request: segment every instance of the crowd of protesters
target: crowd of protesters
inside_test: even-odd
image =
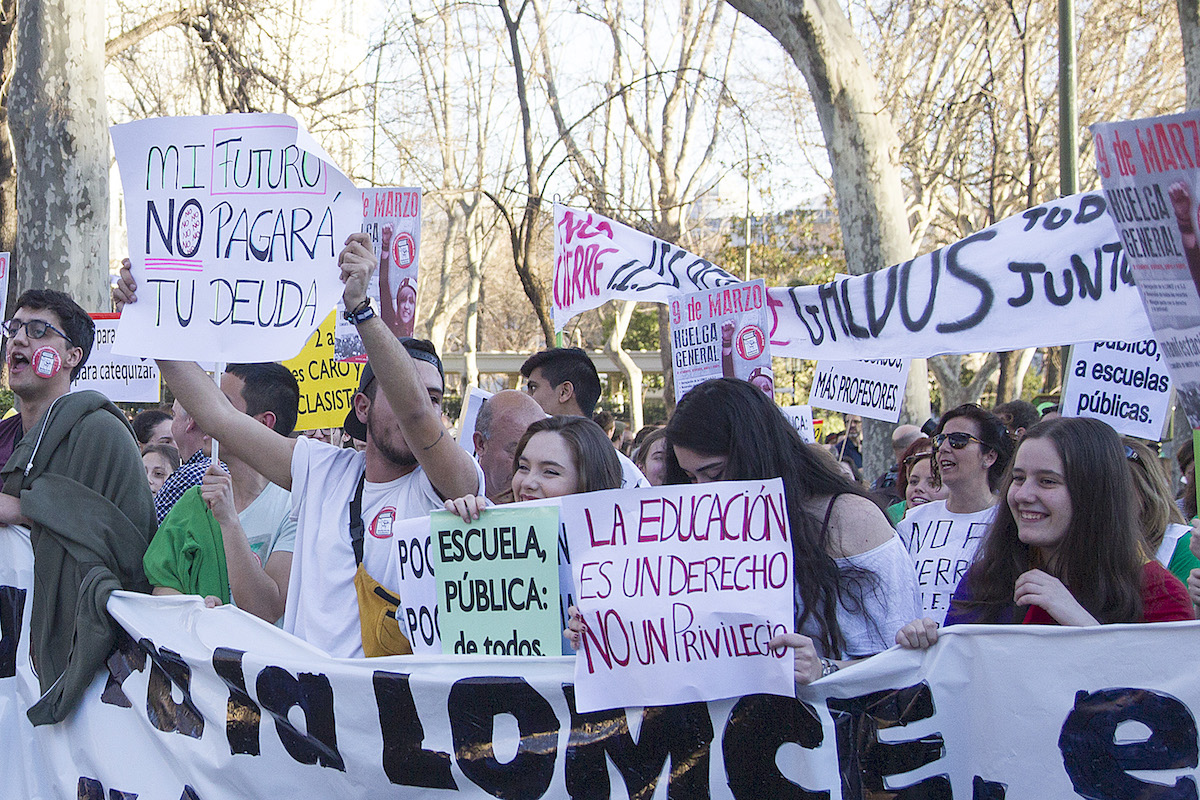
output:
[[[132,420],[96,392],[70,392],[70,382],[90,354],[95,326],[66,294],[42,291],[24,293],[4,327],[9,378],[20,412],[0,422],[0,456],[4,463],[0,522],[29,527],[39,585],[58,588],[34,594],[31,648],[45,696],[30,716],[40,723],[62,719],[116,641],[111,621],[84,614],[115,588],[203,596],[209,606],[232,603],[341,658],[410,653],[401,588],[389,568],[392,526],[445,507],[471,521],[489,506],[600,490],[782,477],[794,560],[794,632],[777,636],[770,646],[793,650],[797,682],[809,682],[890,647],[930,647],[942,626],[965,622],[1078,625],[1192,619],[1200,591],[1200,561],[1188,522],[1195,514],[1195,494],[1186,483],[1178,504],[1156,452],[1095,420],[1059,418],[1018,400],[989,411],[972,403],[949,410],[925,430],[901,424],[891,437],[895,463],[870,485],[862,476],[861,419],[847,414],[845,430],[823,445],[808,445],[769,397],[747,381],[718,377],[686,393],[665,425],[631,430],[597,407],[600,377],[584,350],[556,347],[531,355],[521,368],[523,391],[503,390],[484,402],[470,442],[455,443],[441,414],[445,380],[440,358],[429,341],[397,337],[372,306],[366,291],[377,262],[364,235],[355,234],[339,256],[346,319],[356,325],[369,358],[341,430],[295,434],[300,388],[289,370],[278,364],[234,364],[216,385],[197,364],[161,361],[159,368],[175,400],[172,408],[143,411]],[[113,293],[119,305],[136,301],[136,284],[127,268]],[[566,636],[577,643],[583,621],[572,612]],[[212,439],[221,442],[221,461],[212,459]],[[1179,457],[1190,478],[1191,449]]]

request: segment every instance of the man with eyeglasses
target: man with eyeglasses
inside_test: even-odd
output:
[[[115,589],[150,591],[142,566],[143,555],[155,530],[154,506],[132,428],[120,410],[99,392],[70,392],[71,383],[89,356],[96,331],[88,314],[66,294],[49,290],[30,290],[20,296],[14,316],[3,324],[9,383],[20,405],[18,440],[0,471],[0,524],[27,526],[34,555],[34,585],[30,639],[32,657],[44,696],[27,712],[35,725],[64,720],[116,643],[115,627],[104,609],[108,595]]]

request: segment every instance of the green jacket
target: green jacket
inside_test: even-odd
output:
[[[30,646],[43,697],[29,709],[28,716],[35,725],[61,721],[71,712],[116,643],[115,624],[105,610],[108,597],[115,588],[147,592],[151,589],[143,573],[142,558],[156,527],[153,502],[132,429],[120,411],[104,396],[91,390],[61,396],[23,437],[1,472],[4,493],[20,498],[21,514],[29,520],[34,554],[34,582],[31,615]]]
[[[146,552],[143,562],[146,576],[152,585],[166,587],[188,595],[215,596],[227,605],[231,600],[226,561],[221,527],[203,500],[200,487],[194,486],[184,492],[164,519]]]

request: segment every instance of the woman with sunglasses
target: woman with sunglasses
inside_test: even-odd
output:
[[[1194,615],[1186,590],[1148,551],[1138,521],[1138,506],[1121,440],[1106,423],[1087,418],[1058,418],[1035,425],[1022,439],[1004,487],[1005,499],[971,567],[955,593],[946,623],[1055,624],[1068,626],[1188,620]],[[896,642],[914,650],[930,646],[938,639],[938,625],[927,617],[902,627]]]
[[[976,404],[963,404],[942,415],[933,443],[932,476],[948,493],[946,498],[909,508],[897,529],[916,565],[924,615],[940,623],[944,619],[952,593],[968,567],[987,527],[995,516],[996,491],[1012,451],[1012,443],[1003,424],[997,417]]]

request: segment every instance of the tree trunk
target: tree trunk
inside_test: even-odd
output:
[[[445,341],[453,316],[466,301],[466,292],[462,290],[455,292],[452,285],[452,273],[454,257],[454,243],[461,221],[460,205],[453,201],[446,210],[446,229],[443,241],[437,281],[438,292],[433,309],[426,321],[427,336],[440,354],[444,351]],[[426,286],[430,285],[432,281],[426,281]]]
[[[9,93],[8,111],[20,189],[17,199],[19,222],[14,263],[17,288],[51,288],[65,291],[89,312],[109,309],[108,178],[109,161],[104,80],[105,4],[99,0],[24,0],[18,9],[16,62]]]
[[[898,159],[900,144],[888,112],[881,99],[875,77],[844,11],[832,0],[729,0],[731,5],[754,20],[777,39],[804,75],[817,111],[830,160],[847,265],[852,274],[861,274],[899,263],[912,256],[912,247]],[[886,434],[885,426],[871,426],[863,433],[868,457],[863,464],[869,475],[879,473],[891,462],[890,443],[876,440]],[[908,414],[919,417],[928,414],[927,384],[915,385]],[[927,387],[922,403],[921,387]]]
[[[1019,397],[1021,388],[1017,380],[1017,375],[1020,361],[1024,351],[1005,351],[997,353],[999,364],[996,395],[996,404],[1004,403]]]
[[[9,131],[7,102],[0,102],[0,252],[15,252],[18,227],[17,200],[17,181],[12,138]],[[17,0],[0,0],[0,18],[3,22],[0,26],[0,85],[9,85],[15,66],[15,19],[17,11]],[[10,278],[8,287],[9,295],[7,308],[11,308],[17,287],[16,282]]]
[[[998,368],[999,360],[996,353],[989,353],[970,382],[964,386],[962,382],[961,370],[963,357],[959,355],[938,356],[927,360],[929,367],[938,383],[941,394],[941,406],[939,414],[968,402],[977,402],[987,384]]]
[[[1186,78],[1186,102],[1188,110],[1200,108],[1200,0],[1177,0],[1181,29]]]
[[[468,279],[466,307],[463,341],[464,369],[462,393],[464,397],[469,387],[479,386],[478,354],[480,298],[483,280],[482,269],[485,258],[484,235],[473,212],[467,219],[467,259]]]
[[[620,366],[629,386],[630,394],[630,426],[635,432],[643,426],[643,373],[623,347],[623,341],[633,314],[637,306],[637,301],[620,301],[616,310],[613,329],[605,344],[605,350]]]

